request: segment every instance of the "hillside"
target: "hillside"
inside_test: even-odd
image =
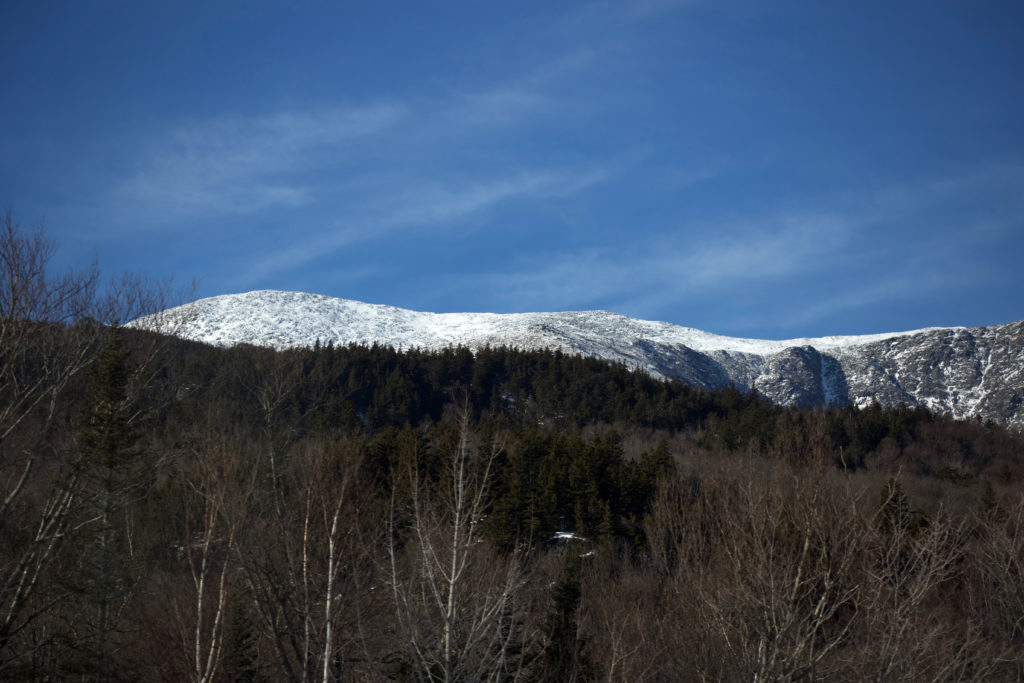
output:
[[[557,350],[619,362],[658,378],[677,379],[696,387],[714,389],[732,385],[744,391],[756,391],[778,404],[797,407],[866,405],[923,407],[955,417],[988,419],[1024,431],[1024,321],[995,326],[970,328],[934,328],[881,334],[776,340],[735,339],[669,323],[639,320],[604,311],[502,314],[484,313],[429,313],[304,293],[265,290],[203,299],[132,324],[219,346],[247,344],[277,348],[313,347],[316,343],[379,345],[430,350],[462,345],[474,350],[488,346]]]

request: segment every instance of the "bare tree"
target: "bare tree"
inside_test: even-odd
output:
[[[400,635],[405,646],[406,662],[418,681],[505,680],[522,668],[512,653],[517,632],[515,599],[523,581],[517,554],[501,558],[483,541],[480,523],[485,515],[491,470],[502,445],[494,442],[488,451],[481,452],[470,429],[468,411],[464,407],[459,414],[457,442],[445,459],[442,479],[436,491],[421,477],[414,457],[404,473],[411,498],[411,520],[404,546],[393,500],[389,543],[390,583]]]
[[[317,678],[323,683],[338,680],[340,669],[338,662],[342,636],[352,637],[341,626],[342,617],[351,609],[357,609],[356,578],[363,570],[359,563],[369,550],[362,546],[363,535],[359,531],[363,503],[358,484],[360,465],[359,450],[338,443],[332,448],[325,447],[306,450],[300,468],[308,474],[304,494],[305,509],[302,528],[301,602],[303,615],[304,670],[310,678]]]
[[[998,671],[1008,678],[1024,679],[1024,603],[1024,495],[1018,495],[1017,499],[1007,510],[997,509],[984,513],[978,522],[978,529],[972,544],[971,569],[976,579],[970,585],[970,601],[982,627],[994,641],[994,658],[998,663]]]
[[[345,628],[345,618],[356,618],[358,596],[356,587],[369,564],[363,560],[373,548],[363,543],[366,536],[362,525],[374,516],[364,510],[365,497],[359,487],[360,451],[351,444],[313,442],[300,443],[291,455],[289,465],[273,483],[293,493],[276,512],[278,497],[284,495],[261,489],[262,499],[254,499],[255,515],[233,550],[255,611],[278,656],[282,677],[297,681],[334,681],[340,677],[342,656],[352,657],[355,628]]]
[[[9,542],[0,553],[0,672],[40,643],[13,643],[40,615],[53,608],[54,599],[36,599],[47,569],[52,565],[56,552],[72,530],[72,514],[79,499],[83,473],[70,462],[72,426],[63,399],[84,371],[94,363],[108,336],[105,323],[153,310],[165,302],[159,291],[142,289],[142,280],[126,277],[101,291],[99,272],[95,264],[84,269],[56,276],[48,270],[55,248],[40,226],[29,230],[20,225],[9,210],[0,220],[0,523]]]
[[[828,656],[846,641],[854,620],[860,587],[856,571],[865,527],[858,523],[856,500],[841,501],[819,489],[808,490],[798,482],[777,481],[766,488],[749,484],[740,490],[747,502],[728,513],[719,551],[721,555],[720,574],[703,583],[704,617],[714,627],[726,651],[754,681],[790,680],[829,675]]]
[[[192,473],[182,478],[185,517],[184,536],[180,546],[188,567],[192,590],[191,599],[175,605],[185,647],[189,654],[192,678],[196,683],[205,683],[215,679],[223,652],[228,602],[232,592],[237,540],[251,509],[256,470],[247,463],[248,454],[242,444],[224,440],[194,453]]]
[[[8,529],[9,546],[0,555],[0,672],[18,656],[11,649],[11,640],[50,604],[44,602],[30,609],[30,599],[40,585],[40,579],[66,532],[75,497],[76,475],[60,470],[53,461],[57,446],[52,439],[54,422],[58,419],[58,397],[92,360],[97,341],[93,332],[75,325],[91,312],[99,277],[95,267],[54,279],[46,270],[55,249],[39,227],[30,231],[17,224],[9,210],[0,220],[0,416],[0,518],[5,525],[17,517],[30,530],[27,534]],[[29,484],[44,467],[62,482],[48,491],[26,495]]]
[[[660,650],[685,677],[704,680],[990,680],[994,677],[1015,677],[1013,630],[1019,626],[1020,536],[1015,525],[998,523],[973,543],[989,550],[967,555],[971,541],[968,527],[941,507],[928,519],[913,509],[895,484],[884,486],[881,506],[867,502],[868,487],[854,487],[855,479],[831,471],[782,466],[759,473],[723,468],[710,477],[682,476],[660,493],[647,529],[654,567],[667,588],[632,642],[668,640]]]
[[[852,653],[857,672],[874,680],[988,680],[993,662],[977,626],[967,615],[957,616],[948,599],[959,579],[959,571],[967,538],[967,529],[964,521],[955,521],[941,507],[927,524],[911,524],[912,511],[902,510],[886,523],[876,524],[872,536],[865,545],[865,555],[873,560],[867,569],[868,579],[861,604],[863,622],[859,628],[862,647]],[[901,492],[895,487],[887,486],[882,508]]]

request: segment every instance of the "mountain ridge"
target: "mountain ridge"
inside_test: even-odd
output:
[[[327,344],[383,344],[403,349],[418,348],[429,350],[461,345],[473,349],[489,346],[560,350],[620,362],[663,379],[677,379],[708,390],[734,385],[745,391],[756,391],[778,404],[802,407],[837,405],[921,406],[960,418],[990,419],[1024,432],[1024,321],[983,327],[934,327],[893,333],[770,340],[727,337],[664,322],[641,320],[606,311],[572,311],[553,313],[430,313],[300,292],[261,290],[205,298],[129,324],[219,346],[247,343],[280,349]]]

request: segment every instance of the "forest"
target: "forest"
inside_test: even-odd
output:
[[[0,679],[16,681],[564,681],[1021,680],[1024,670],[1024,437],[993,423],[955,420],[916,408],[782,408],[739,390],[703,391],[598,360],[548,351],[452,348],[437,352],[326,344],[286,351],[250,346],[216,348],[119,324],[168,306],[163,290],[136,276],[104,284],[96,268],[56,275],[48,271],[52,245],[41,231],[21,227],[8,212],[0,233]]]

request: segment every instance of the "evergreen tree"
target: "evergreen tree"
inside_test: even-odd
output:
[[[1007,512],[1000,504],[990,483],[986,482],[979,504],[979,511],[981,519],[988,523],[1000,523],[1006,520],[1007,516]]]
[[[918,531],[927,526],[927,519],[923,513],[917,510],[912,510],[909,499],[896,479],[891,477],[883,487],[880,496],[880,502],[877,513],[879,528],[886,536],[890,536],[897,532],[906,532],[911,536],[915,535]]]
[[[91,405],[80,419],[75,464],[83,481],[82,498],[92,528],[81,554],[82,583],[79,587],[84,601],[94,609],[92,643],[86,648],[90,660],[84,666],[94,669],[101,680],[107,679],[110,638],[115,626],[117,605],[129,592],[132,581],[125,543],[125,522],[120,513],[138,482],[136,441],[139,437],[133,426],[128,387],[132,371],[128,353],[122,343],[121,331],[115,323],[110,329],[107,342],[92,376],[95,394]]]
[[[589,680],[592,666],[583,650],[585,643],[578,633],[577,613],[580,605],[581,595],[580,571],[582,560],[578,550],[570,548],[560,577],[553,588],[552,607],[541,626],[546,641],[539,662],[542,669],[537,679],[544,683],[558,683]]]

